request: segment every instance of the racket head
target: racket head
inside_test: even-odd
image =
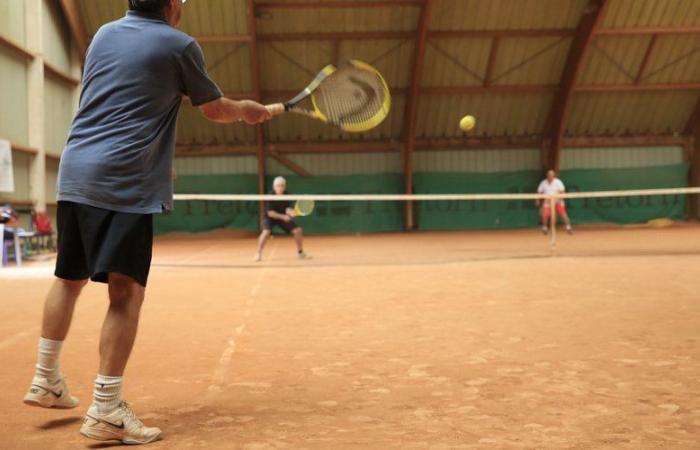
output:
[[[306,216],[312,213],[314,209],[315,205],[315,201],[308,199],[301,199],[296,201],[294,209],[295,216]]]
[[[379,72],[373,66],[358,60],[350,60],[338,68],[334,66],[326,66],[306,89],[296,97],[287,103],[286,109],[308,115],[327,123],[332,124],[348,132],[362,132],[377,127],[387,116],[391,107],[391,96],[387,83]],[[309,96],[311,100],[311,108],[303,108],[298,104]]]

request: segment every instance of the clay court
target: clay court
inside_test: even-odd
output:
[[[126,395],[144,419],[162,426],[164,440],[150,447],[166,449],[225,448],[237,449],[450,448],[558,448],[697,449],[700,436],[700,304],[695,290],[700,272],[698,225],[679,225],[669,228],[581,228],[575,236],[560,236],[555,257],[550,255],[547,239],[536,231],[388,234],[311,238],[307,245],[313,260],[297,261],[290,238],[274,238],[262,266],[250,262],[255,240],[230,233],[170,236],[157,240],[152,274],[135,351],[127,371]],[[0,323],[3,390],[0,417],[3,448],[46,449],[103,448],[108,445],[87,441],[76,432],[84,411],[43,410],[24,406],[20,397],[32,375],[42,302],[51,281],[51,261],[0,271],[6,315]],[[96,365],[99,330],[107,304],[104,285],[89,284],[78,307],[61,364],[75,395],[89,402]]]

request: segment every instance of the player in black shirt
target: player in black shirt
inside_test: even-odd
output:
[[[273,227],[277,226],[287,233],[293,235],[296,243],[298,255],[300,259],[304,259],[308,257],[303,249],[303,230],[293,220],[294,214],[291,201],[285,200],[274,200],[265,202],[265,207],[263,222],[263,230],[259,236],[257,252],[255,257],[255,261],[261,261],[263,249],[267,240],[271,234]],[[273,184],[273,190],[268,194],[273,195],[280,195],[289,194],[286,190],[286,180],[282,177],[275,177]]]

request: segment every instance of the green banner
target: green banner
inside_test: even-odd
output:
[[[154,225],[155,234],[160,234],[179,231],[188,232],[200,232],[223,228],[254,231],[258,230],[258,202],[206,201],[176,201],[174,209],[171,213],[167,214],[156,215]],[[255,193],[257,189],[257,175],[238,175],[192,175],[178,176],[175,185],[175,193],[206,194],[234,194]]]
[[[534,201],[425,201],[417,203],[416,218],[418,228],[422,230],[443,230],[526,227],[537,223],[537,210]],[[470,193],[512,193],[533,192],[542,178],[541,171],[520,171],[500,173],[415,173],[414,178],[414,193],[427,194]]]
[[[438,201],[421,202],[417,210],[417,222],[420,230],[448,230],[482,228],[511,228],[535,226],[538,222],[538,211],[533,201]],[[685,210],[685,197],[680,196],[656,196],[567,200],[567,208],[573,223],[641,223],[657,218],[683,219]],[[579,169],[562,171],[560,176],[567,188],[567,192],[687,187],[688,166],[680,165],[640,168],[618,169]],[[503,193],[534,192],[544,175],[539,171],[525,171],[505,173],[417,173],[414,177],[415,193]]]
[[[296,219],[306,234],[397,231],[402,229],[402,205],[398,202],[318,202],[313,215]],[[259,202],[197,201],[177,201],[171,214],[157,216],[155,223],[156,234],[177,231],[197,232],[223,228],[257,231]],[[287,176],[289,191],[296,194],[387,194],[402,193],[403,185],[402,176],[397,174],[304,177]],[[212,175],[208,176],[179,176],[174,189],[178,193],[217,194],[255,193],[257,189],[257,177],[253,175]],[[269,178],[266,183],[270,187],[273,179]]]
[[[685,218],[686,200],[684,195],[656,195],[648,196],[571,199],[566,202],[567,210],[574,223],[617,223],[622,224],[641,223],[660,218],[679,220]],[[567,191],[574,192],[643,189],[679,188],[688,186],[688,164],[641,168],[611,169],[582,169],[562,171],[561,176],[567,187]]]
[[[538,210],[533,201],[490,201],[433,201],[415,202],[416,222],[420,230],[446,230],[530,227],[538,224]],[[313,215],[296,219],[308,234],[398,231],[402,229],[402,204],[398,202],[318,202]],[[567,200],[567,208],[573,223],[641,223],[658,218],[683,219],[685,211],[685,196],[646,196]],[[155,221],[156,234],[178,231],[198,232],[222,228],[258,231],[258,202],[196,201],[178,201],[172,214],[158,215]],[[685,187],[687,183],[688,165],[679,165],[643,168],[619,169],[579,169],[562,171],[561,175],[568,192]],[[414,177],[414,193],[533,193],[543,176],[540,170],[497,173],[416,173]],[[403,180],[400,174],[375,174],[367,175],[302,177],[298,176],[287,177],[290,192],[301,194],[390,194],[403,192]],[[257,191],[257,177],[253,175],[211,175],[207,176],[180,176],[176,182],[176,193],[220,194],[253,193]],[[271,177],[266,184],[271,185]]]

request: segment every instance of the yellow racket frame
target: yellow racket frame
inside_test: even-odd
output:
[[[355,67],[373,73],[381,81],[383,89],[386,94],[382,106],[375,115],[367,120],[360,123],[348,124],[335,124],[345,131],[352,132],[361,132],[369,130],[379,125],[387,116],[391,107],[391,97],[389,88],[385,80],[379,71],[372,66],[364,62],[357,60],[349,60],[348,62]],[[311,98],[312,104],[314,109],[312,113],[314,117],[326,123],[331,123],[328,119],[320,110],[317,104],[316,97],[313,92],[322,80],[317,78],[307,89],[310,89]],[[329,67],[333,69],[326,74],[325,78],[337,70],[334,66],[330,65],[325,67],[320,73],[324,73]]]

